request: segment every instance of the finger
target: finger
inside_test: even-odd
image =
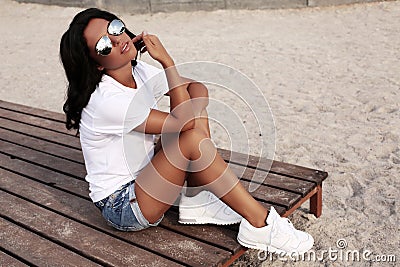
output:
[[[143,38],[142,39],[146,46],[152,46],[153,44],[149,38],[148,36],[143,36]]]
[[[133,41],[134,43],[140,40],[142,40],[143,36],[143,33],[141,33],[137,35],[132,39],[132,43]]]
[[[150,45],[154,46],[155,44],[153,36],[154,37],[153,35],[144,35],[143,38],[144,43],[145,41],[146,46]]]

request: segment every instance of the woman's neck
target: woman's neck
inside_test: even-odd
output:
[[[127,87],[129,87],[135,89],[137,88],[136,82],[132,74],[132,68],[131,64],[127,64],[127,65],[116,70],[108,70],[107,69],[106,74],[110,76],[123,85]]]

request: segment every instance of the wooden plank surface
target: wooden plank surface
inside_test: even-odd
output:
[[[15,132],[20,133],[31,136],[54,143],[62,145],[66,147],[74,148],[80,150],[79,138],[77,138],[74,136],[66,134],[62,134],[47,129],[41,128],[23,123],[14,121],[8,119],[0,118],[0,122],[1,128],[10,129]]]
[[[54,112],[28,106],[15,103],[8,102],[6,101],[0,100],[0,108],[7,109],[7,110],[16,111],[17,113],[21,113],[29,115],[33,115],[35,116],[53,120],[53,121],[63,123],[65,120],[65,115],[61,113]]]
[[[28,162],[31,162],[37,165],[42,166],[50,170],[62,173],[66,175],[81,179],[85,178],[86,172],[85,166],[83,164],[65,160],[48,154],[15,144],[0,140],[0,151],[4,154],[8,155],[11,157],[18,158]]]
[[[120,232],[107,225],[88,196],[88,184],[84,180],[86,173],[79,140],[75,135],[75,131],[66,131],[64,124],[65,115],[11,103],[0,100],[0,205],[5,208],[0,210],[1,224],[17,231],[16,244],[26,244],[23,238],[24,234],[36,240],[47,249],[51,247],[77,256],[93,264],[111,265],[132,264],[163,266],[216,266],[224,263],[233,254],[241,251],[241,247],[236,240],[238,225],[224,227],[209,225],[182,225],[178,223],[178,211],[175,207],[168,211],[159,227],[133,233]],[[221,155],[239,177],[246,188],[254,181],[262,181],[255,192],[250,193],[268,209],[273,204],[279,213],[283,214],[308,194],[327,177],[327,173],[299,166],[259,158],[222,149],[218,149]],[[33,257],[32,246],[3,247],[0,251],[6,260],[24,265],[11,255],[21,259]],[[112,252],[110,243],[120,248],[118,253]],[[47,257],[37,260],[49,263]],[[134,251],[125,255],[119,251]],[[4,236],[4,240],[11,240],[9,236]],[[100,247],[92,247],[101,241]],[[231,157],[235,161],[229,163]]]
[[[5,154],[25,161],[34,163],[38,165],[63,174],[83,179],[86,173],[83,163],[79,164],[79,163],[67,161],[61,158],[55,157],[49,154],[39,151],[20,146],[15,144],[4,141],[0,141],[0,151]],[[264,185],[261,185],[256,191],[251,193],[258,200],[269,202],[289,209],[291,207],[300,199],[301,195],[290,192],[280,189],[278,189]],[[14,136],[16,144],[20,142],[22,137],[16,135]],[[242,180],[242,184],[246,187],[250,186],[248,181]],[[52,144],[48,144],[49,148]]]
[[[23,199],[3,191],[0,197],[0,203],[3,207],[0,211],[0,216],[11,218],[15,221],[34,232],[51,240],[55,240],[63,246],[79,254],[103,265],[120,266],[179,266],[181,265],[138,247],[106,234],[93,228],[87,226],[50,210],[34,204]],[[77,264],[74,266],[86,266],[83,264]],[[57,199],[53,199],[53,203],[57,203]]]
[[[0,158],[1,168],[5,169],[24,177],[28,177],[34,181],[38,181],[42,183],[62,190],[80,196],[89,200],[89,196],[88,183],[82,179],[77,179],[55,171],[47,169],[38,165],[24,161],[15,157],[11,157],[7,155],[0,153]]]
[[[56,172],[47,170],[45,168],[28,163],[16,158],[13,159],[6,155],[0,154],[0,160],[2,167],[20,176],[29,177],[31,179],[61,190],[77,195],[89,201],[87,183],[82,180],[78,180]],[[230,230],[225,227],[221,227],[209,225],[192,225],[182,225],[177,222],[177,213],[173,209],[167,213],[164,220],[162,221],[161,226],[174,231],[197,239],[206,242],[213,243],[224,249],[233,253],[241,248],[236,241],[237,229]],[[15,178],[7,186],[3,184],[3,188],[8,188],[16,193],[16,188],[12,186],[18,180]],[[21,181],[21,183],[25,185],[20,187],[20,194],[28,193],[27,192],[24,187],[29,183]],[[277,207],[278,212],[284,214],[285,208]],[[91,203],[90,205],[94,211],[98,212]],[[34,191],[34,197],[37,197],[35,189]],[[267,204],[265,205],[268,209],[271,206]],[[5,174],[0,171],[0,176]],[[34,188],[31,184],[29,188]]]
[[[6,141],[12,143],[22,146],[30,148],[47,153],[51,155],[55,156],[72,161],[83,164],[84,160],[81,150],[71,149],[66,149],[66,147],[62,145],[51,143],[42,139],[40,139],[20,133],[15,132],[11,130],[3,128],[0,128],[0,140]]]
[[[27,177],[31,179],[72,194],[77,195],[89,201],[87,183],[82,180],[78,180],[63,174],[58,173],[54,171],[50,171],[43,167],[35,165],[3,154],[0,154],[0,161],[3,168],[20,176]],[[161,222],[161,226],[182,234],[192,237],[205,242],[212,243],[220,247],[233,253],[241,248],[236,241],[237,228],[233,231],[222,227],[208,225],[200,226],[183,226],[177,222],[177,213],[172,211],[166,214],[165,219]],[[19,194],[24,194],[30,191],[24,188],[29,184],[29,189],[33,190],[31,199],[38,197],[37,193],[42,191],[38,187],[37,192],[34,186],[25,180],[18,182],[18,186],[13,186],[19,179],[13,176],[13,180],[8,183],[7,187],[3,184],[4,188],[8,188],[14,191],[19,188]],[[278,212],[284,214],[285,208],[277,207]],[[0,170],[0,176],[6,176],[7,172]],[[90,207],[96,212],[97,210],[91,202]],[[268,209],[271,206],[267,204],[265,205]],[[66,203],[70,197],[66,196]],[[96,215],[97,219],[101,215]],[[25,196],[28,198],[31,196]]]
[[[251,168],[229,163],[229,167],[233,170],[233,172],[243,179],[249,182],[254,180],[255,184],[258,181],[262,181],[262,184],[284,190],[290,192],[296,193],[305,196],[315,185],[314,183],[307,181],[300,180],[295,178],[289,177]]]
[[[291,164],[275,161],[267,159],[230,151],[225,149],[218,148],[218,151],[227,162],[232,157],[239,162],[237,163],[255,168],[267,170],[272,170],[270,172],[282,174],[292,177],[298,178],[302,180],[313,182],[320,184],[327,177],[327,173],[322,171]],[[24,114],[31,115],[51,120],[58,123],[55,127],[60,130],[64,125],[65,115],[63,114],[16,104],[0,100],[0,108],[1,108],[13,111],[23,112]],[[69,131],[70,135],[75,135],[75,131]]]
[[[46,118],[40,117],[35,116],[30,114],[16,112],[12,110],[6,109],[0,107],[0,117],[2,118],[20,122],[41,128],[47,129],[58,132],[64,134],[71,135],[75,135],[75,132],[67,130],[64,123],[59,121],[50,120]]]
[[[31,264],[38,266],[101,266],[101,265],[79,255],[55,243],[17,225],[1,217],[0,218],[0,227],[1,231],[0,236],[0,246],[21,258],[26,259]],[[2,192],[0,196],[0,202],[8,206],[11,204],[2,202],[6,196],[6,194]]]
[[[225,160],[234,163],[250,167],[255,169],[269,171],[273,173],[284,175],[302,180],[313,182],[319,185],[327,177],[327,173],[322,171],[291,164],[275,161],[271,161],[270,159],[262,158],[257,157],[227,150],[218,148],[218,151]]]
[[[33,161],[43,166],[54,167],[59,170],[64,170],[64,172],[68,172],[76,177],[83,177],[87,173],[85,169],[73,163],[80,162],[83,166],[83,160],[81,152],[75,151],[67,148],[61,149],[61,144],[49,143],[43,141],[46,136],[58,135],[56,133],[42,129],[40,132],[35,132],[35,136],[39,136],[41,138],[38,140],[31,136],[25,136],[22,132],[18,133],[2,130],[3,134],[3,140],[26,146],[27,147],[13,147],[4,143],[0,146],[7,147],[1,151],[28,161]],[[303,196],[311,190],[313,184],[301,181],[291,183],[282,180],[287,177],[280,178],[276,175],[272,175],[262,183],[268,187],[262,186],[255,192],[253,192],[254,198],[263,199],[268,202],[283,206],[288,209]],[[246,187],[249,186],[248,182],[253,176],[258,177],[267,175],[269,173],[249,168],[245,168],[242,177],[248,179],[243,181]],[[43,151],[51,155],[44,155],[40,156],[36,155],[32,157],[26,149],[28,146],[38,150]],[[19,125],[13,122],[7,124],[11,129],[15,128],[23,128],[27,126],[21,123]],[[63,159],[53,158],[52,154],[75,161],[71,163],[69,162],[64,163]],[[237,165],[231,164],[232,169],[235,171],[242,169]],[[75,144],[79,149],[79,143]],[[19,156],[15,151],[20,152]],[[57,139],[52,137],[52,140]],[[299,193],[302,195],[295,195]]]
[[[83,224],[89,227],[111,235],[116,236],[134,245],[142,248],[177,260],[184,264],[198,266],[205,264],[208,266],[221,262],[230,256],[229,252],[190,238],[165,229],[161,227],[153,228],[133,233],[129,233],[118,231],[107,225],[101,216],[99,210],[89,201],[48,186],[39,183],[4,170],[0,170],[0,188],[18,196],[36,203],[65,217],[68,218],[68,225],[70,219]],[[107,240],[103,236],[99,236],[98,240]],[[236,236],[234,237],[231,241],[235,240]]]
[[[29,266],[16,258],[16,255],[11,256],[2,251],[0,251],[0,266],[13,267],[25,267]]]
[[[268,186],[268,190],[264,186],[260,186],[257,191],[252,194],[259,199],[263,199],[268,202],[283,206],[289,209],[297,201],[311,190],[313,184],[300,180],[296,181],[292,178],[286,181],[285,177],[280,177],[277,175],[271,174],[266,180],[262,178],[264,185]],[[82,154],[77,151],[66,149],[60,149],[61,144],[47,143],[43,140],[46,136],[57,134],[50,131],[41,130],[40,133],[35,132],[35,136],[40,135],[41,139],[37,140],[31,136],[26,136],[21,133],[10,132],[7,130],[0,130],[3,134],[3,140],[10,141],[42,151],[54,155],[73,160],[75,162],[83,162]],[[2,151],[11,155],[13,150],[21,151],[21,155],[12,154],[18,157],[24,157],[25,160],[31,161],[35,160],[38,164],[45,165],[51,162],[51,166],[55,167],[59,170],[66,170],[73,175],[77,177],[81,177],[85,175],[85,169],[77,166],[71,166],[75,164],[68,162],[64,164],[62,159],[54,159],[49,161],[50,156],[35,156],[34,159],[27,157],[26,149],[18,147],[13,149],[8,147]],[[234,164],[230,164],[232,169],[239,174],[243,172],[242,178],[246,178],[243,182],[248,189],[249,186],[248,181],[252,180],[254,176],[258,180],[267,175],[267,172],[246,168],[242,171],[243,167]],[[11,127],[24,128],[24,124],[19,125],[11,125]],[[289,183],[291,179],[293,182]],[[299,193],[302,195],[295,195]]]

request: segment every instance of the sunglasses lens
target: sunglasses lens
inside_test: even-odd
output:
[[[115,20],[111,21],[108,27],[108,33],[115,36],[122,34],[125,30],[125,26],[123,22],[120,20]]]
[[[95,47],[97,54],[104,56],[109,55],[112,49],[112,43],[109,37],[107,36],[103,36],[97,43]]]

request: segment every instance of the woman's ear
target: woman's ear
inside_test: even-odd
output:
[[[98,65],[97,68],[99,71],[103,71],[104,69],[104,67],[100,65]]]

